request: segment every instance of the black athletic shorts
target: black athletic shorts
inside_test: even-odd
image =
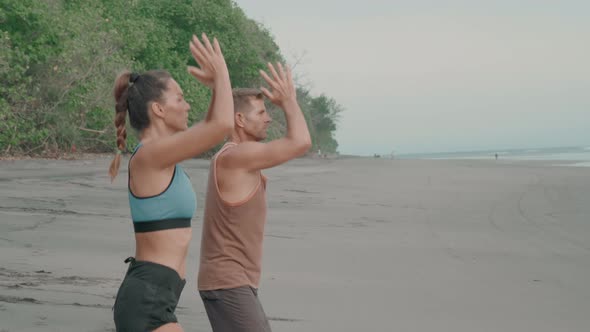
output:
[[[140,332],[151,331],[167,323],[176,323],[177,319],[174,313],[186,281],[172,268],[156,263],[145,261],[136,261],[132,256],[124,260],[131,263],[117,294],[114,307],[114,319],[117,332]]]

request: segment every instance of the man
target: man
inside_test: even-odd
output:
[[[237,89],[233,90],[235,127],[229,140],[212,159],[205,206],[198,287],[214,332],[227,331],[270,331],[270,326],[257,295],[261,272],[262,248],[266,215],[266,179],[260,170],[276,166],[303,154],[311,147],[311,140],[305,119],[297,102],[295,89],[290,69],[278,64],[276,68],[268,63],[271,77],[263,71],[259,72],[272,89]],[[263,95],[283,110],[287,121],[287,132],[285,137],[266,143],[261,142],[267,137],[267,129],[272,120],[266,110]]]

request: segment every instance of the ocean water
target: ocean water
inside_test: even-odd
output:
[[[524,149],[501,150],[495,151],[488,150],[484,151],[448,152],[424,154],[414,154],[400,155],[399,158],[404,159],[465,159],[488,160],[495,160],[498,154],[498,160],[529,161],[555,161],[552,165],[582,167],[590,167],[590,147],[554,147],[552,148]]]

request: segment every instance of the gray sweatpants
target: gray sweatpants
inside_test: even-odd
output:
[[[213,332],[270,332],[271,330],[266,316],[257,295],[257,289],[247,286],[243,286],[238,288],[204,291],[199,292],[204,304]]]

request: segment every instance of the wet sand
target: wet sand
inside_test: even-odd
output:
[[[301,159],[265,172],[269,179],[268,191],[269,207],[260,297],[274,331],[586,331],[590,330],[590,168],[555,166],[542,162],[455,160],[391,160],[367,159],[323,160]],[[32,160],[0,161],[0,331],[114,331],[111,306],[126,269],[123,260],[135,251],[127,198],[125,165],[114,185],[107,178],[108,158],[87,160]],[[196,286],[196,279],[202,210],[208,162],[200,159],[183,163],[198,194],[198,210],[193,223],[194,236],[188,261],[187,284],[176,313],[185,331],[211,331]]]

